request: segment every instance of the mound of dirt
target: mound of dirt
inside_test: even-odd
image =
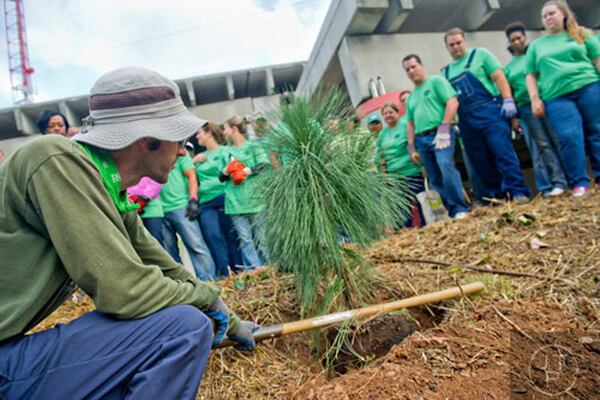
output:
[[[600,351],[595,346],[600,344],[600,337],[571,319],[558,307],[541,302],[510,302],[503,301],[495,304],[491,302],[477,307],[478,319],[464,317],[428,330],[425,334],[415,335],[393,348],[391,352],[367,368],[338,377],[326,383],[321,379],[314,380],[301,394],[301,398],[325,400],[362,399],[538,399],[561,395],[582,399],[597,399],[600,382]]]

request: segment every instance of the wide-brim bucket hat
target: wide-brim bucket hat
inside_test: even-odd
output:
[[[89,100],[90,115],[84,119],[80,133],[74,136],[74,140],[110,150],[122,149],[139,139],[149,137],[164,141],[178,142],[190,138],[207,122],[191,114],[182,102],[178,86],[171,80],[153,71],[140,67],[125,67],[107,73],[100,77],[91,89]]]

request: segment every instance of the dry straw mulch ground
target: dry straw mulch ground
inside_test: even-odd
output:
[[[478,280],[486,283],[487,293],[466,299],[446,302],[431,310],[445,315],[437,326],[416,332],[380,359],[370,360],[367,366],[340,376],[326,372],[322,366],[322,355],[312,353],[314,336],[301,334],[260,344],[254,353],[241,353],[229,348],[213,352],[198,395],[199,399],[311,398],[316,399],[389,399],[495,398],[499,399],[544,398],[534,384],[539,377],[531,377],[527,368],[537,348],[555,339],[547,337],[548,332],[572,352],[569,360],[578,362],[576,381],[565,395],[571,398],[594,398],[599,383],[600,297],[599,272],[600,190],[594,190],[588,198],[576,199],[566,196],[555,199],[537,199],[525,206],[503,205],[493,208],[478,208],[465,220],[443,222],[418,230],[406,230],[377,243],[367,254],[381,273],[390,280],[386,290],[380,289],[381,301],[392,300],[396,294],[420,294]],[[243,317],[268,325],[298,319],[298,312],[290,278],[270,271],[261,271],[220,282],[225,300]],[[76,302],[68,302],[45,321],[42,329],[67,321],[94,307],[84,296]],[[572,383],[568,376],[562,381],[557,381],[553,390]]]

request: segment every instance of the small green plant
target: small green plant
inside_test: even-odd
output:
[[[296,291],[303,316],[321,314],[337,309],[354,308],[372,300],[372,284],[377,277],[372,267],[353,248],[363,249],[385,234],[386,228],[395,226],[407,216],[410,205],[406,183],[396,177],[380,173],[374,165],[375,144],[371,135],[351,126],[352,111],[347,98],[338,88],[322,88],[309,97],[295,96],[291,102],[282,103],[279,110],[270,118],[274,123],[264,139],[265,146],[277,155],[281,165],[262,174],[262,194],[265,202],[266,240],[271,252],[271,263],[294,275]],[[346,241],[351,241],[353,247],[347,246]]]

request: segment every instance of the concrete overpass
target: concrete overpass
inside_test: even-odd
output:
[[[412,86],[402,69],[401,60],[406,54],[416,53],[421,56],[429,73],[436,73],[451,60],[443,44],[443,32],[455,26],[462,27],[467,33],[467,39],[471,47],[486,47],[496,54],[501,62],[507,62],[510,56],[506,50],[507,42],[502,29],[509,23],[520,19],[532,31],[529,35],[533,38],[539,36],[542,28],[540,13],[544,0],[333,0],[298,86],[298,90],[311,92],[322,82],[345,85],[354,106],[382,92],[405,88]],[[600,4],[598,0],[568,0],[582,25],[595,29],[600,28]]]
[[[277,94],[287,89],[296,89],[305,64],[301,62],[193,77],[174,81],[179,87],[184,102],[191,112],[203,118],[220,123],[234,115],[250,115],[279,104]],[[71,126],[80,126],[81,119],[88,115],[88,95],[73,97],[0,109],[0,147],[8,156],[23,143],[39,134],[35,121],[40,112],[45,109],[53,109],[61,111],[66,117]]]

